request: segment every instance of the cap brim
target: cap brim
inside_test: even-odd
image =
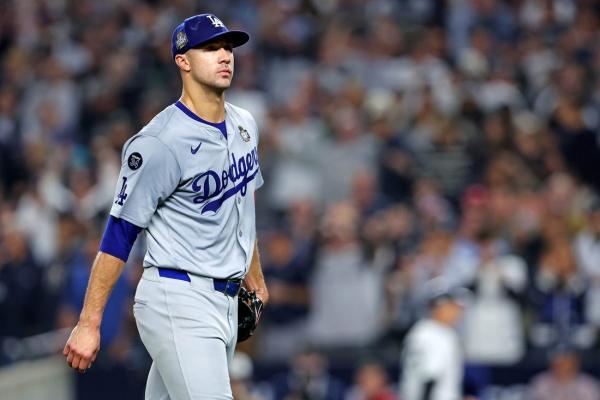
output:
[[[217,39],[223,39],[231,43],[233,47],[238,47],[246,43],[249,39],[249,34],[243,31],[231,30],[230,31],[218,33],[212,36],[201,42],[192,45],[189,47],[198,47]]]

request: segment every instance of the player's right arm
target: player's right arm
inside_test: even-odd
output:
[[[83,306],[78,323],[73,330],[63,350],[63,354],[67,359],[69,366],[82,372],[88,368],[95,359],[100,347],[100,325],[104,309],[110,294],[125,265],[124,261],[110,254],[99,251],[93,264]]]
[[[164,144],[155,137],[140,135],[133,138],[124,146],[121,169],[116,189],[115,198],[98,255],[94,260],[81,314],[78,323],[72,332],[64,348],[63,352],[70,366],[84,372],[95,359],[100,347],[100,326],[105,306],[112,290],[122,271],[138,233],[147,226],[160,201],[167,198],[179,183],[180,169],[174,156]]]

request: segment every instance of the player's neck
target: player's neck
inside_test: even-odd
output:
[[[207,92],[201,91],[195,91],[199,94],[195,95],[184,89],[180,100],[188,109],[201,118],[209,122],[218,123],[225,121],[224,97],[224,93]]]

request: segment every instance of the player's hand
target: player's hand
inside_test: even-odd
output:
[[[270,299],[270,296],[269,291],[266,290],[266,288],[260,288],[255,290],[256,297],[263,303],[263,306],[266,306]]]
[[[83,373],[90,367],[95,360],[100,347],[100,329],[92,327],[78,324],[73,330],[63,350],[63,355],[67,357],[67,362],[69,366]]]

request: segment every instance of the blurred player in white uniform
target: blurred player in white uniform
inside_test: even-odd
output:
[[[468,298],[468,292],[463,289],[440,290],[430,295],[429,299],[430,315],[416,323],[406,335],[402,357],[401,400],[462,400],[463,358],[461,345],[454,327],[461,318],[465,304]]]
[[[202,14],[188,18],[175,28],[172,37],[172,55],[183,82],[182,96],[175,103],[167,107],[124,145],[121,170],[113,204],[97,258],[94,263],[80,319],[63,351],[70,366],[82,372],[91,366],[99,349],[100,325],[107,298],[122,269],[138,233],[145,229],[147,245],[143,275],[135,295],[134,313],[141,338],[153,360],[146,388],[146,400],[233,399],[227,365],[232,361],[238,333],[238,294],[242,283],[266,305],[268,294],[262,273],[256,240],[254,191],[263,184],[258,157],[258,128],[250,113],[225,101],[225,92],[231,84],[234,71],[233,48],[248,42],[248,34],[241,31],[231,31],[214,15]]]

